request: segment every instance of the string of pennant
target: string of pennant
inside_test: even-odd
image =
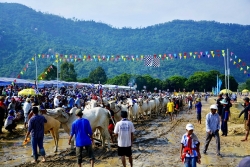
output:
[[[54,60],[53,66],[54,65],[60,62],[86,62],[90,61],[97,62],[110,62],[125,61],[123,62],[129,61],[133,62],[134,61],[145,61],[144,57],[151,56],[155,58],[159,58],[162,61],[180,59],[194,59],[207,58],[224,57],[226,54],[225,50],[213,50],[209,51],[191,52],[167,53],[163,54],[131,55],[83,55],[69,54],[71,55],[63,54],[57,54],[53,55],[45,54],[37,54],[38,59],[49,59]],[[244,62],[236,55],[232,52],[230,52],[230,62],[233,62],[233,66],[234,64],[239,70],[244,72],[249,77],[250,77],[250,73],[246,72],[250,69],[250,64],[249,66]],[[36,55],[34,55],[29,62],[25,64],[25,65],[16,78],[20,78],[27,70],[30,65],[35,61],[35,57]],[[41,75],[41,79],[45,78],[46,73],[42,73],[45,75]]]

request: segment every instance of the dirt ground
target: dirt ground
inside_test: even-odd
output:
[[[136,138],[132,146],[134,163],[134,167],[174,167],[185,166],[180,162],[179,155],[180,141],[182,136],[185,132],[185,127],[188,122],[192,123],[195,127],[194,132],[198,137],[201,143],[201,153],[204,146],[206,132],[205,131],[205,117],[209,110],[210,104],[215,103],[214,98],[209,98],[208,102],[202,101],[202,124],[197,123],[195,111],[193,109],[192,114],[187,114],[186,111],[182,111],[174,121],[170,122],[168,117],[163,119],[160,115],[156,118],[139,123],[135,123],[135,130],[136,128],[135,136]],[[208,148],[207,155],[202,154],[201,163],[197,167],[208,167],[212,166],[221,167],[235,167],[243,157],[250,155],[249,141],[243,142],[240,141],[244,136],[243,115],[240,119],[236,117],[242,109],[240,105],[236,104],[232,107],[232,115],[231,122],[229,122],[229,132],[228,137],[220,136],[221,142],[221,151],[222,157],[216,157],[216,146],[215,139],[213,138]],[[13,160],[17,160],[21,156],[13,155],[9,152],[2,154],[4,155],[8,153],[9,159],[0,158],[0,167],[1,166],[12,166],[27,167],[31,166],[46,167],[66,166],[71,167],[77,166],[75,154],[70,154],[69,149],[65,149],[56,154],[47,155],[47,162],[44,163],[40,162],[36,165],[28,163],[33,159],[30,157],[24,162],[20,160],[20,163],[12,163]],[[96,159],[95,166],[100,167],[121,167],[121,161],[117,155],[117,146],[113,145],[110,151],[104,150],[99,147],[94,147],[94,152]],[[83,161],[83,166],[90,166],[86,155]],[[2,145],[10,136],[3,136],[5,137],[0,136]],[[9,149],[19,149],[19,146],[9,146]],[[63,140],[65,148],[69,148],[65,139]],[[27,145],[27,149],[31,150],[30,145]],[[22,136],[24,132],[20,131],[20,135]],[[127,166],[129,166],[128,159],[127,161]],[[2,151],[0,147],[0,156]],[[5,163],[1,163],[4,159]],[[14,139],[18,136],[13,136]],[[69,137],[63,136],[67,139]]]

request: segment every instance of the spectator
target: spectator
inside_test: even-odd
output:
[[[125,156],[128,157],[129,157],[129,162],[131,167],[133,166],[132,152],[132,148],[133,136],[134,131],[135,131],[133,123],[127,119],[128,114],[127,113],[126,111],[121,111],[121,114],[122,120],[118,122],[117,123],[115,126],[114,132],[118,138],[118,156],[121,156],[123,167],[126,167],[126,161]]]
[[[218,114],[216,112],[218,108],[217,109],[217,105],[214,104],[210,106],[211,112],[206,115],[206,138],[205,145],[203,153],[206,154],[206,152],[208,148],[210,142],[213,136],[214,138],[215,136],[217,148],[216,153],[217,151],[217,156],[221,156],[220,151],[220,139],[219,135],[220,123],[220,118]]]
[[[34,107],[33,106],[32,111],[34,115],[34,116],[31,117],[28,123],[28,131],[25,137],[25,142],[27,142],[27,139],[31,132],[31,142],[33,155],[34,161],[32,161],[32,163],[36,163],[38,162],[38,158],[37,147],[39,147],[39,151],[40,153],[43,157],[42,162],[44,162],[46,161],[45,156],[45,151],[43,146],[44,132],[44,123],[47,123],[47,121],[44,116],[40,115],[38,115],[38,107]]]
[[[28,120],[28,115],[30,111],[32,106],[31,107],[31,102],[29,98],[27,98],[23,106],[24,116],[25,120],[24,118],[24,128],[28,127],[27,126]]]
[[[196,100],[195,109],[196,107],[197,117],[198,123],[201,124],[201,113],[202,107],[201,100],[202,99],[198,98]]]
[[[242,100],[244,100],[244,106],[245,106],[244,110],[241,111],[239,115],[239,119],[244,112],[244,120],[245,134],[245,138],[240,141],[247,141],[249,133],[249,125],[250,121],[249,117],[250,107],[249,99],[250,98],[246,97]]]
[[[71,144],[71,140],[75,134],[76,146],[76,153],[78,166],[81,167],[82,159],[83,156],[82,155],[83,147],[85,147],[87,151],[90,161],[92,167],[94,166],[94,161],[95,159],[93,154],[92,145],[93,139],[92,134],[92,130],[89,122],[87,119],[83,118],[82,117],[83,114],[81,109],[77,109],[76,111],[76,115],[78,118],[78,119],[74,121],[72,125],[71,132],[69,140],[69,145]]]
[[[5,121],[4,125],[5,129],[9,131],[10,132],[14,132],[11,130],[15,129],[16,125],[17,127],[16,121],[20,120],[16,117],[15,116],[15,111],[14,110],[10,110],[9,113],[9,114],[6,120]]]
[[[2,96],[0,96],[0,134],[4,133],[2,131],[2,127],[4,124],[4,120],[6,113],[6,105],[4,103],[4,97]]]
[[[182,136],[181,143],[180,156],[182,161],[184,162],[185,166],[186,167],[196,167],[196,164],[197,162],[200,163],[200,157],[201,159],[200,151],[200,147],[199,149],[200,143],[196,135],[193,133],[194,127],[192,124],[188,123],[186,126],[186,133]]]

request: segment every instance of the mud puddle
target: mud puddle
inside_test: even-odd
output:
[[[23,145],[23,143],[24,137],[19,137],[19,138],[11,140],[4,140],[0,141],[0,166],[7,166],[9,167],[14,166],[28,162],[32,161],[34,159],[31,157],[32,151],[31,145],[30,141],[27,145]],[[44,138],[44,146],[46,153],[46,155],[54,155],[54,141],[51,135],[47,134]],[[63,150],[64,150],[69,147],[68,142],[68,134],[60,132],[60,139],[58,145],[58,153]]]

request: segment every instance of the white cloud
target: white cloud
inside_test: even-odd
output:
[[[99,21],[118,27],[143,27],[170,21],[177,19],[182,20],[213,20],[225,23],[235,23],[249,25],[250,21],[249,17],[250,15],[250,0],[176,0],[105,0],[53,0],[44,0],[40,1],[24,0],[0,0],[0,2],[14,2],[19,3],[43,12],[47,12],[69,18],[75,17],[84,20],[93,20],[99,22]]]

